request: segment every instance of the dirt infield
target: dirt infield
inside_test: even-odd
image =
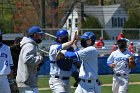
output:
[[[140,82],[129,82],[129,85],[140,84]],[[112,86],[112,84],[104,84],[101,86]]]
[[[129,82],[129,85],[134,85],[137,84],[135,85],[140,84],[140,82]],[[50,88],[39,88],[39,90],[50,90]],[[112,84],[104,84],[101,86],[112,86]],[[72,86],[71,86],[71,88],[76,88]]]

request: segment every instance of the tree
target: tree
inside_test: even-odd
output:
[[[132,0],[122,0],[127,2],[124,3],[123,1],[124,5],[123,5],[126,10],[128,11],[128,15],[129,17],[127,21],[124,26],[124,28],[140,28],[140,22],[137,20],[140,20],[140,1],[138,0],[133,0],[133,3]],[[133,39],[139,39],[138,33],[140,32],[137,30],[130,30],[132,31],[128,30],[124,30],[126,31],[123,31],[126,36],[126,38]]]
[[[85,29],[90,29],[88,28],[93,29],[101,29],[102,27],[100,23],[97,18],[96,18],[93,16],[87,16],[86,19],[82,24],[82,28]],[[94,30],[94,32],[92,29],[92,33],[93,32],[96,34],[96,38],[102,37],[101,36],[101,31],[99,30]],[[104,39],[110,39],[107,37],[110,37],[106,34],[108,33],[104,33]],[[84,30],[84,32],[86,31],[88,30]],[[105,31],[104,30],[104,32],[105,32]]]
[[[8,33],[12,32],[11,27],[11,21],[10,20],[0,19],[0,30],[2,30],[2,32],[7,33]]]
[[[139,13],[135,12],[137,11],[132,11],[129,13],[129,17],[127,22],[125,23],[124,28],[140,28],[140,21],[137,20],[140,20],[140,16]],[[132,31],[128,30],[123,31],[124,35],[125,33],[126,38],[133,39],[137,39],[140,37],[138,35],[139,31],[137,30],[130,30]]]
[[[86,0],[86,2],[85,3],[89,5],[98,5],[98,0]]]

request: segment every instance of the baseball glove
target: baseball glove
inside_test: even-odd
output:
[[[133,69],[136,65],[135,62],[135,60],[133,56],[132,56],[128,58],[128,64],[129,68]]]
[[[62,53],[66,51],[64,50],[59,50],[56,56],[56,60],[60,60],[65,58],[64,53]]]

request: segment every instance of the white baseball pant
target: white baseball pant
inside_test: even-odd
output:
[[[17,81],[17,85],[20,93],[39,93],[38,87],[33,88],[23,83],[18,83]]]
[[[78,86],[75,91],[75,93],[101,93],[101,86],[95,81],[97,80],[91,80],[91,82],[88,82],[88,80],[82,81],[84,80],[81,80]]]
[[[114,75],[113,79],[112,90],[113,93],[127,93],[128,89],[128,85],[129,81],[128,83],[129,79],[129,76],[128,75],[124,76],[118,76]]]
[[[70,87],[69,80],[63,80],[58,78],[50,77],[49,84],[51,89],[53,93],[70,93]]]

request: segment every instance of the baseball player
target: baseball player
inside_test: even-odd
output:
[[[16,80],[19,90],[20,93],[39,93],[38,89],[37,80],[38,82],[37,73],[37,69],[38,65],[42,62],[43,58],[43,55],[37,52],[39,51],[38,47],[38,44],[41,43],[43,34],[45,33],[41,31],[40,27],[36,26],[31,26],[33,27],[29,28],[28,32],[28,36],[23,37],[23,38],[20,43],[21,49],[18,62],[18,66]]]
[[[131,68],[134,68],[135,64],[134,59],[130,60],[131,58],[131,56],[133,56],[129,50],[127,48],[127,42],[128,40],[124,38],[119,38],[121,39],[117,40],[118,48],[116,51],[112,52],[110,56],[109,56],[107,60],[107,64],[113,69],[114,73],[113,80],[112,89],[113,93],[127,93],[128,87],[129,75],[129,71],[130,73]],[[131,64],[132,62],[133,66],[131,66],[130,62]]]
[[[50,49],[49,53],[50,65],[50,77],[49,82],[50,88],[51,88],[53,93],[69,93],[70,91],[70,85],[69,81],[72,71],[71,72],[72,68],[72,60],[70,59],[64,58],[62,54],[61,56],[61,51],[63,50],[67,51],[68,47],[69,49],[70,47],[73,43],[75,38],[70,41],[68,39],[68,34],[67,30],[63,29],[61,29],[57,31],[56,36],[57,37],[56,40],[57,43],[51,46]]]
[[[13,62],[11,54],[10,47],[2,43],[2,33],[0,30],[0,93],[11,93],[10,87],[9,84],[7,77],[8,73],[9,75],[11,71],[10,67],[13,66]]]
[[[96,38],[94,33],[90,32],[85,32],[81,37],[81,46],[84,48],[80,50],[78,50],[75,52],[68,52],[70,51],[63,52],[64,56],[68,58],[77,58],[81,60],[82,61],[79,74],[79,78],[81,79],[80,84],[79,82],[77,89],[76,87],[75,93],[101,93],[101,90],[98,73],[98,57],[99,53],[95,47],[93,46],[95,42]],[[73,43],[75,46],[75,50],[77,46],[75,42]]]

